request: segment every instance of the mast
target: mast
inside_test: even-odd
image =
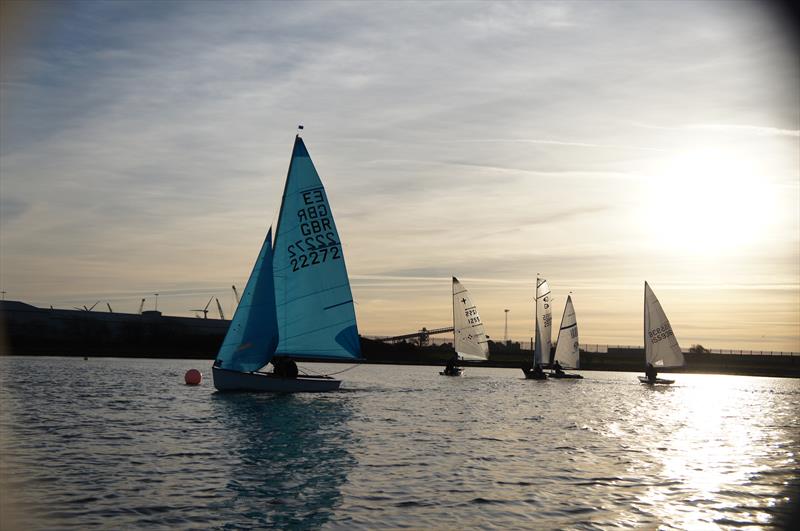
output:
[[[539,275],[537,272],[537,276],[535,286],[534,300],[535,302],[535,316],[534,337],[535,339],[533,355],[533,366],[537,365],[536,364],[536,348],[538,343],[540,351],[541,349],[541,343],[539,326],[538,319],[538,299]]]
[[[296,135],[289,166],[287,172],[279,210],[276,226],[274,240],[272,243],[273,248],[277,247],[277,240],[280,229],[280,222],[281,220],[287,193],[289,179],[294,161],[298,143],[298,142],[302,142],[299,131]],[[298,129],[302,129],[301,125]]]
[[[286,199],[290,176],[292,172],[292,167],[295,159],[298,143],[302,141],[300,133],[303,129],[303,125],[298,125],[298,127],[290,158],[290,162],[284,182],[284,186],[275,229],[274,239],[270,242],[273,249],[277,249],[278,245],[278,236],[280,232],[280,225]],[[286,316],[282,315],[282,322],[278,323],[279,330],[286,331]],[[286,284],[282,285],[284,291],[280,294],[282,302],[286,300]],[[277,291],[275,291],[276,301],[276,305],[278,295]]]
[[[568,307],[568,303],[570,299],[571,291],[569,296],[568,294],[568,301],[565,305],[564,309],[562,313],[562,318],[559,327],[559,332],[556,338],[556,342],[555,349],[556,353],[558,350],[558,345],[561,339],[561,331],[564,327],[564,320]],[[554,360],[555,362],[555,357]]]
[[[643,346],[645,358],[645,366],[647,366],[647,304],[647,300],[646,296],[647,290],[647,281],[644,281],[643,306]]]
[[[453,334],[454,332],[453,340],[453,344],[456,355],[458,358],[458,352],[456,349],[456,333],[457,335],[456,326],[456,315],[455,292],[455,287],[457,280],[457,278],[453,276],[452,278],[451,287],[452,294],[451,298],[452,302],[453,326]]]

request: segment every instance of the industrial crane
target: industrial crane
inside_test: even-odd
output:
[[[232,289],[235,297],[235,299],[237,306],[240,302],[240,299],[239,294],[235,285],[232,285]]]

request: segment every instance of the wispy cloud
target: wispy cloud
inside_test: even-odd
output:
[[[554,146],[576,147],[602,149],[606,150],[610,149],[659,152],[667,152],[670,150],[654,147],[631,145],[604,144],[573,141],[554,140],[544,139],[514,138],[500,139],[502,138],[493,138],[489,139],[483,139],[461,140],[458,142],[477,143],[511,143],[536,144]]]
[[[632,125],[643,128],[665,130],[703,130],[714,131],[723,133],[744,134],[759,136],[766,136],[787,137],[800,138],[800,130],[796,129],[780,129],[782,128],[736,124],[689,124],[673,126],[668,126],[636,123]]]

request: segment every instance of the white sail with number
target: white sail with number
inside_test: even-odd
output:
[[[558,336],[554,359],[557,362],[564,368],[579,368],[579,362],[580,358],[579,349],[578,328],[574,308],[572,303],[571,296],[568,296],[565,307]]]
[[[549,364],[552,344],[551,330],[552,320],[552,310],[550,300],[550,291],[549,286],[546,280],[537,278],[536,299],[535,345],[534,348],[534,364]]]
[[[463,359],[484,360],[488,359],[488,340],[476,306],[473,302],[467,289],[466,290],[456,277],[452,277],[453,305],[454,347],[457,354]]]
[[[646,362],[658,368],[671,367],[678,367],[684,365],[684,357],[671,326],[661,305],[646,281],[645,283],[644,292],[644,337]]]

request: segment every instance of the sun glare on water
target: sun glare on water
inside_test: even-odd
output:
[[[668,243],[671,248],[691,252],[723,252],[757,243],[769,237],[765,232],[771,223],[776,202],[765,169],[750,157],[731,151],[705,149],[687,152],[676,157],[654,174],[649,187],[645,211],[649,219],[648,227],[652,234],[657,234],[660,244]]]

